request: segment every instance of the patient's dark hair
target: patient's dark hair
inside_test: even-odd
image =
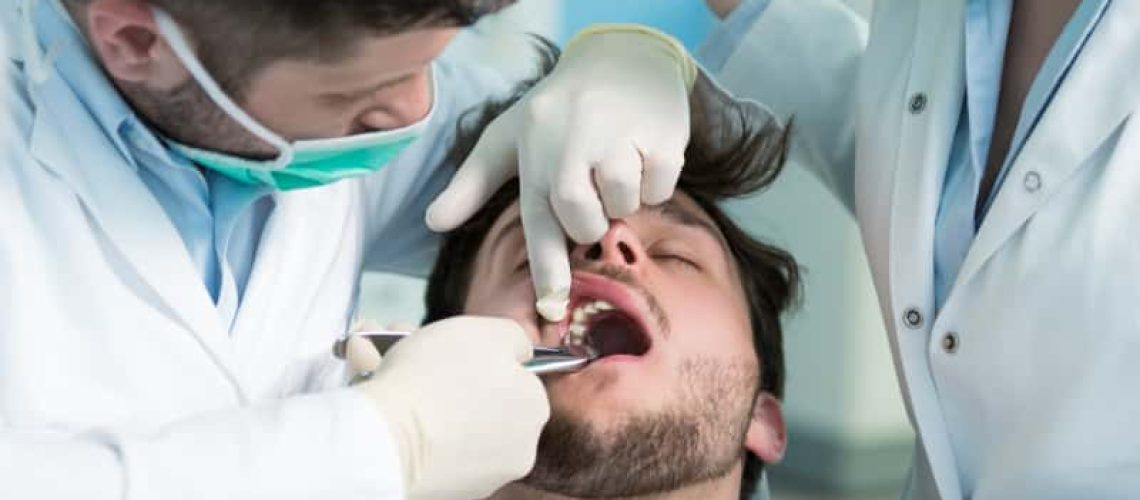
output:
[[[800,284],[798,265],[787,252],[754,239],[730,219],[717,204],[721,201],[754,193],[768,186],[776,177],[784,164],[789,131],[758,106],[729,101],[698,89],[690,102],[694,109],[690,143],[685,153],[685,164],[677,187],[690,196],[710,217],[725,237],[737,266],[748,301],[755,349],[760,361],[760,389],[782,399],[785,378],[780,315],[798,300]],[[445,236],[427,287],[425,324],[462,314],[470,287],[476,255],[495,221],[518,198],[518,182],[514,181],[502,187],[470,221]],[[468,156],[484,129],[535,84],[535,80],[521,84],[509,97],[466,113],[460,121],[455,144],[449,154],[449,163],[456,167]],[[756,455],[748,453],[745,462],[741,493],[741,499],[750,498],[758,483],[764,465]],[[539,39],[542,75],[549,73],[558,57],[557,48]],[[705,107],[717,109],[717,113],[702,113]],[[698,86],[710,84],[699,80]]]

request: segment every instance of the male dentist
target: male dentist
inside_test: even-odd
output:
[[[496,72],[440,53],[462,27],[509,2],[484,0],[292,2],[273,0],[3,0],[0,21],[7,54],[0,64],[0,303],[0,498],[164,499],[469,498],[485,495],[530,470],[549,405],[540,381],[520,367],[532,350],[519,325],[504,320],[461,318],[426,327],[394,350],[372,380],[348,389],[330,348],[350,326],[362,268],[425,273],[436,242],[423,219],[442,229],[460,222],[506,179],[519,174],[525,194],[524,218],[545,316],[562,316],[569,274],[564,231],[583,241],[601,238],[612,219],[672,196],[688,135],[687,98],[696,71],[674,40],[645,30],[617,25],[591,31],[569,45],[563,62],[539,90],[500,121],[481,149],[520,158],[518,171],[476,161],[464,167],[453,185],[442,163],[459,114],[512,84]]]
[[[908,493],[911,498],[1036,499],[1135,498],[1140,490],[1140,397],[1136,397],[1140,368],[1140,129],[1132,120],[1140,100],[1140,2],[1133,0],[875,0],[869,27],[839,2],[820,0],[708,0],[725,21],[704,46],[703,61],[727,88],[796,118],[791,159],[811,169],[858,219],[875,281],[899,379],[918,439]]]

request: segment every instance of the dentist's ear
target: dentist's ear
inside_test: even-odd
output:
[[[753,408],[752,418],[747,431],[745,442],[746,448],[767,464],[777,463],[782,460],[787,446],[787,433],[780,402],[773,396],[766,392],[762,392],[758,397]]]
[[[149,3],[143,0],[92,0],[71,10],[77,24],[83,26],[94,50],[108,73],[116,80],[167,90],[182,84],[188,79],[189,75],[162,38]]]

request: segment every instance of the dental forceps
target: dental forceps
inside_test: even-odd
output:
[[[538,375],[575,372],[583,368],[596,358],[583,351],[569,347],[557,347],[533,346],[533,359],[523,363],[523,367],[527,370]],[[377,349],[381,356],[385,355],[398,341],[408,336],[412,332],[379,330],[373,331],[356,332],[334,344],[333,355],[340,359],[346,359],[346,346],[349,337],[361,337],[370,341]]]

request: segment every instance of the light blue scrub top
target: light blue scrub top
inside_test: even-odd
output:
[[[940,310],[948,297],[977,232],[975,212],[995,122],[1005,50],[1012,8],[1012,0],[967,0],[965,21],[965,43],[966,95],[947,166],[935,226],[934,257],[935,307]],[[1001,170],[981,213],[984,218],[1012,163],[1063,81],[1069,69],[1102,16],[1110,0],[1083,0],[1068,22],[1043,63],[1025,99],[1015,132]]]
[[[966,96],[947,165],[935,226],[934,256],[936,307],[941,309],[952,287],[976,234],[974,213],[994,126],[1006,41],[1012,8],[1012,0],[967,0],[964,31],[966,43]],[[1007,157],[992,191],[996,195],[1012,160],[1017,155],[1104,12],[1110,0],[1084,0],[1066,25],[1043,64],[1026,98]],[[766,9],[771,0],[744,0],[701,49],[700,57],[705,67],[715,73],[721,69]],[[992,193],[984,206],[987,210],[993,198]]]

